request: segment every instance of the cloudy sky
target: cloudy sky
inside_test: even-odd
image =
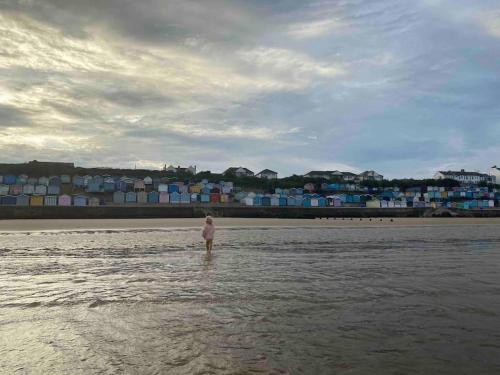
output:
[[[159,168],[164,164],[197,165],[199,170],[223,171],[227,166],[245,166],[256,171],[269,167],[283,176],[315,169],[334,169],[360,171],[372,168],[388,177],[429,177],[437,169],[462,168],[485,171],[493,164],[500,164],[500,3],[496,0],[231,0],[175,1],[157,0],[0,0],[0,150],[2,163],[32,160],[75,161],[78,165]]]

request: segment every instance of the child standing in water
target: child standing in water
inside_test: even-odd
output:
[[[205,239],[206,243],[206,249],[208,253],[211,253],[212,248],[213,244],[213,240],[215,231],[215,228],[213,224],[213,219],[209,216],[207,216],[205,225],[203,229],[202,236]]]

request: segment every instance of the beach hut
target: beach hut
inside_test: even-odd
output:
[[[181,194],[177,192],[172,192],[174,193],[170,193],[170,203],[173,204],[179,204],[181,201]],[[175,185],[169,185],[169,187],[172,186],[177,186]]]
[[[86,196],[82,195],[77,195],[73,197],[73,206],[82,207],[87,206],[88,204],[88,200]]]
[[[16,184],[21,185],[27,184],[28,176],[24,174],[20,174],[22,175],[17,176],[16,180]]]
[[[203,186],[196,184],[197,185],[193,185],[189,186],[189,192],[191,193],[195,193],[199,194],[201,191],[203,187]]]
[[[99,177],[101,176],[97,176],[88,180],[87,181],[86,187],[86,191],[90,193],[97,193],[102,191],[101,188],[103,183],[102,182],[102,178]]]
[[[104,179],[103,188],[104,192],[114,192],[115,190],[115,181],[113,178],[109,177]]]
[[[84,175],[86,176],[83,176],[83,186],[87,186],[89,181],[92,179],[92,176],[88,175]]]
[[[137,201],[137,194],[135,192],[129,191],[131,192],[127,192],[125,196],[125,202],[128,203],[136,203]]]
[[[26,182],[27,184],[36,185],[38,184],[38,178],[34,177],[29,177]]]
[[[58,198],[57,196],[45,196],[44,199],[44,205],[47,206],[57,206]]]
[[[99,198],[95,197],[90,197],[88,201],[88,205],[94,207],[100,206],[100,202]]]
[[[319,199],[315,197],[310,199],[310,203],[311,207],[318,207],[319,205]]]
[[[369,208],[380,208],[381,206],[381,201],[377,199],[373,199],[366,202],[366,207]]]
[[[273,206],[279,206],[279,197],[273,196],[272,196],[270,200],[270,205]]]
[[[0,175],[0,184],[3,184],[3,175]]]
[[[243,199],[243,204],[247,206],[253,206],[254,204],[254,198],[253,198],[249,196],[247,196],[247,197]]]
[[[47,186],[45,185],[39,185],[35,186],[35,194],[40,195],[46,195],[47,193]]]
[[[326,207],[327,205],[327,199],[324,197],[319,197],[318,200],[318,206],[321,207]]]
[[[22,194],[23,190],[23,189],[22,185],[19,185],[15,184],[13,185],[9,185],[9,194],[12,195],[17,195]]]
[[[308,196],[304,196],[302,203],[303,208],[304,207],[308,207],[308,208],[312,207],[311,200],[312,199]]]
[[[185,192],[184,192],[180,194],[180,200],[182,204],[187,204],[191,203],[191,197],[189,193]]]
[[[306,183],[304,186],[304,191],[313,192],[315,191],[315,185],[312,183]]]
[[[125,192],[127,191],[127,182],[123,180],[119,180],[115,182],[115,189],[116,191]]]
[[[50,195],[59,195],[61,189],[59,185],[49,185],[47,189],[47,194]]]
[[[58,206],[71,206],[72,202],[72,200],[71,196],[65,194],[58,196]]]
[[[162,191],[163,192],[159,192],[159,203],[162,204],[166,204],[170,203],[170,196],[168,192]]]
[[[200,196],[200,201],[203,203],[209,203],[210,201],[210,194],[201,193]]]
[[[61,184],[61,178],[58,176],[53,176],[49,177],[48,185],[51,186],[60,186]]]
[[[197,193],[191,193],[190,198],[191,196],[191,202],[199,202],[200,200],[200,195]]]
[[[3,178],[3,184],[8,185],[12,185],[16,184],[17,180],[17,177],[14,175],[5,175]]]
[[[148,193],[148,195],[147,199],[148,203],[153,204],[158,204],[159,202],[159,193],[156,191],[152,191]]]
[[[41,185],[48,186],[49,182],[49,178],[44,176],[38,178],[38,185]]]
[[[264,206],[271,206],[271,197],[269,196],[263,196],[261,199],[261,205]]]
[[[71,183],[71,179],[70,175],[64,174],[65,175],[61,175],[60,178],[61,184],[69,184]]]
[[[166,192],[168,193],[169,191],[168,184],[164,184],[162,183],[158,185],[158,190],[161,194],[161,192]]]
[[[292,196],[290,196],[286,198],[287,200],[287,206],[296,206],[296,198]]]
[[[201,190],[202,193],[205,194],[210,194],[211,192],[211,188],[208,186],[204,186]]]
[[[38,195],[32,195],[30,198],[30,206],[43,206],[44,204],[44,196]]]
[[[23,185],[23,194],[25,194],[29,195],[34,194],[35,190],[35,186],[31,184],[25,184],[27,185]]]
[[[81,176],[75,175],[74,177],[73,175],[72,182],[74,187],[80,188],[84,186],[84,178]]]
[[[143,179],[145,185],[148,186],[153,184],[153,179],[151,177],[147,176]]]
[[[220,194],[216,193],[211,193],[210,196],[210,202],[213,203],[220,203]]]
[[[29,206],[30,198],[28,195],[24,195],[24,194],[16,197],[16,205],[19,206]]]
[[[221,194],[220,197],[220,203],[229,203],[231,202],[231,198],[229,194]]]
[[[8,195],[9,191],[9,185],[0,185],[0,195]]]
[[[124,204],[125,202],[125,193],[122,191],[117,191],[113,193],[113,203],[116,204]]]
[[[144,191],[139,191],[137,194],[137,203],[143,204],[147,203],[148,194]]]
[[[168,187],[168,191],[170,194],[175,193],[179,193],[179,186],[175,184],[169,184]],[[172,203],[172,198],[171,201]]]
[[[145,184],[144,180],[135,180],[134,183],[133,187],[134,191],[141,191],[145,190]]]
[[[1,204],[4,205],[16,205],[17,203],[17,197],[9,195],[5,195],[7,196],[2,196],[0,199]]]

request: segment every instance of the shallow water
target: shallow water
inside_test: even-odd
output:
[[[135,230],[0,233],[0,372],[7,374],[256,374],[282,373],[299,374],[500,374],[500,229],[498,225],[452,226],[307,228],[233,228],[218,229],[214,255],[208,258],[204,253],[199,229]]]

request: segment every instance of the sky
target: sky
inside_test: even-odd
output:
[[[0,0],[0,162],[21,162],[32,160],[74,162],[80,166],[160,168],[166,163],[220,172],[231,166],[243,166],[257,172],[267,167],[278,172],[281,177],[316,170],[336,170],[358,172],[373,169],[389,178],[430,177],[438,170],[461,169],[486,172],[494,164],[500,165],[500,3],[496,0],[206,0],[200,1],[138,0]]]

